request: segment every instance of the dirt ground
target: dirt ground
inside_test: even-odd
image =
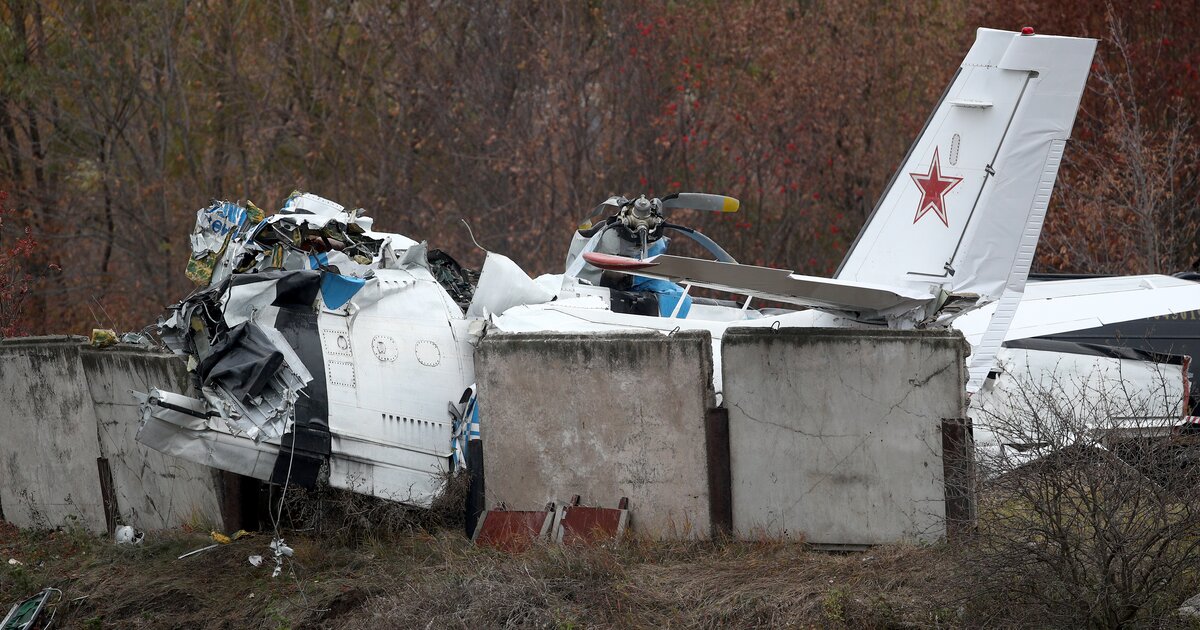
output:
[[[801,545],[767,541],[756,543],[668,543],[633,540],[611,547],[577,549],[543,546],[515,556],[473,547],[459,532],[445,530],[433,535],[416,529],[408,535],[347,545],[299,533],[283,534],[295,551],[278,578],[272,578],[271,534],[258,533],[183,559],[177,556],[213,543],[208,532],[180,530],[149,533],[141,546],[117,546],[108,539],[77,531],[32,532],[1,525],[0,536],[0,606],[5,607],[49,585],[63,590],[54,625],[69,628],[515,628],[916,627],[962,626],[964,608],[954,600],[946,548],[885,547],[848,555],[816,552]],[[255,553],[265,558],[257,568],[247,559]]]

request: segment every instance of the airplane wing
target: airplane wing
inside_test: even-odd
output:
[[[1162,275],[1145,275],[1104,278],[1095,278],[1028,283],[1005,339],[1009,341],[1097,327],[1109,324],[1164,315],[1175,314],[1200,309],[1200,283]],[[995,308],[994,303],[962,316],[953,325],[962,332],[973,345],[981,338]]]
[[[786,270],[674,256],[664,254],[641,260],[594,252],[583,255],[587,262],[601,269],[646,277],[655,278],[818,308],[857,313],[866,318],[881,317],[885,314],[907,311],[930,302],[934,296],[907,288],[888,287],[858,282],[799,275]]]

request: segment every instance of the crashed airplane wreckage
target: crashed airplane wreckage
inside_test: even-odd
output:
[[[736,199],[686,192],[658,199],[613,197],[596,209],[612,214],[596,226],[587,221],[573,237],[563,273],[532,279],[507,258],[490,252],[478,279],[447,256],[404,236],[374,231],[371,218],[314,195],[295,193],[278,213],[267,218],[252,204],[217,203],[199,212],[188,272],[203,288],[174,307],[158,328],[163,343],[188,363],[199,398],[157,390],[140,395],[143,422],[137,439],[150,447],[199,463],[277,483],[328,481],[328,485],[418,505],[428,505],[446,471],[475,463],[469,456],[481,434],[473,390],[473,345],[488,328],[511,332],[552,331],[709,330],[718,362],[720,338],[729,326],[796,326],[920,328],[953,327],[972,345],[968,384],[977,440],[992,448],[1026,448],[1037,436],[992,433],[980,420],[1008,403],[1027,379],[1066,378],[1141,379],[1165,418],[1185,414],[1189,363],[1028,343],[1030,339],[1114,323],[1200,309],[1200,284],[1163,275],[1026,284],[1050,196],[1094,53],[1095,40],[979,29],[977,39],[833,279],[740,264],[702,234],[666,221],[670,209],[737,211]],[[692,285],[796,304],[802,311],[758,310],[742,302],[706,300],[688,295]],[[710,261],[667,255],[668,233],[694,239],[718,260]],[[715,392],[721,393],[721,368],[713,373]]]
[[[143,423],[136,438],[147,446],[188,460],[267,481],[313,484],[324,469],[331,485],[419,505],[427,503],[438,487],[437,471],[445,471],[454,452],[461,464],[468,428],[464,414],[447,417],[447,401],[460,401],[473,380],[468,341],[473,333],[463,311],[472,298],[474,276],[444,254],[399,235],[373,232],[371,219],[314,195],[294,194],[278,214],[263,219],[255,206],[218,202],[198,212],[188,276],[208,285],[173,307],[157,328],[163,344],[186,361],[200,399],[160,390],[135,394],[142,403]]]

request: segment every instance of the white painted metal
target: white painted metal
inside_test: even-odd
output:
[[[974,346],[968,365],[969,377],[966,390],[972,394],[979,389],[995,361],[995,357],[1008,332],[1024,291],[1026,282],[1035,254],[1046,212],[1065,146],[1066,140],[1054,140],[1051,144],[1044,168],[1024,230],[1021,236],[1006,284],[999,300],[994,303],[993,314],[982,337]]]
[[[1082,279],[1029,283],[1004,340],[1015,340],[1097,327],[1103,325],[1162,315],[1182,313],[1200,309],[1200,283],[1162,275],[1146,275],[1105,278]],[[954,327],[961,331],[973,345],[980,343],[987,324],[993,316],[996,306],[990,305],[965,315],[954,322]]]
[[[473,380],[473,367],[452,323],[465,321],[462,312],[424,267],[414,266],[404,269],[377,269],[377,280],[365,287],[346,308],[333,311],[324,308],[319,318],[325,360],[329,405],[329,428],[333,434],[330,485],[417,504],[427,504],[441,484],[437,474],[447,470],[451,450],[452,425],[446,411],[447,402],[456,400]]]
[[[1109,431],[1138,426],[1153,430],[1169,429],[1186,412],[1183,408],[1186,375],[1181,365],[1045,351],[1005,348],[1000,351],[996,374],[971,401],[969,415],[973,419],[975,444],[985,462],[1001,470],[1007,470],[1069,444],[1084,431]]]

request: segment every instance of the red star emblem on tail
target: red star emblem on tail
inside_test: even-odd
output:
[[[948,227],[948,220],[944,197],[952,189],[964,178],[958,177],[941,176],[938,152],[936,146],[928,174],[909,173],[913,180],[921,190],[922,194],[921,200],[914,219],[914,224],[930,211],[935,212],[938,218]]]

